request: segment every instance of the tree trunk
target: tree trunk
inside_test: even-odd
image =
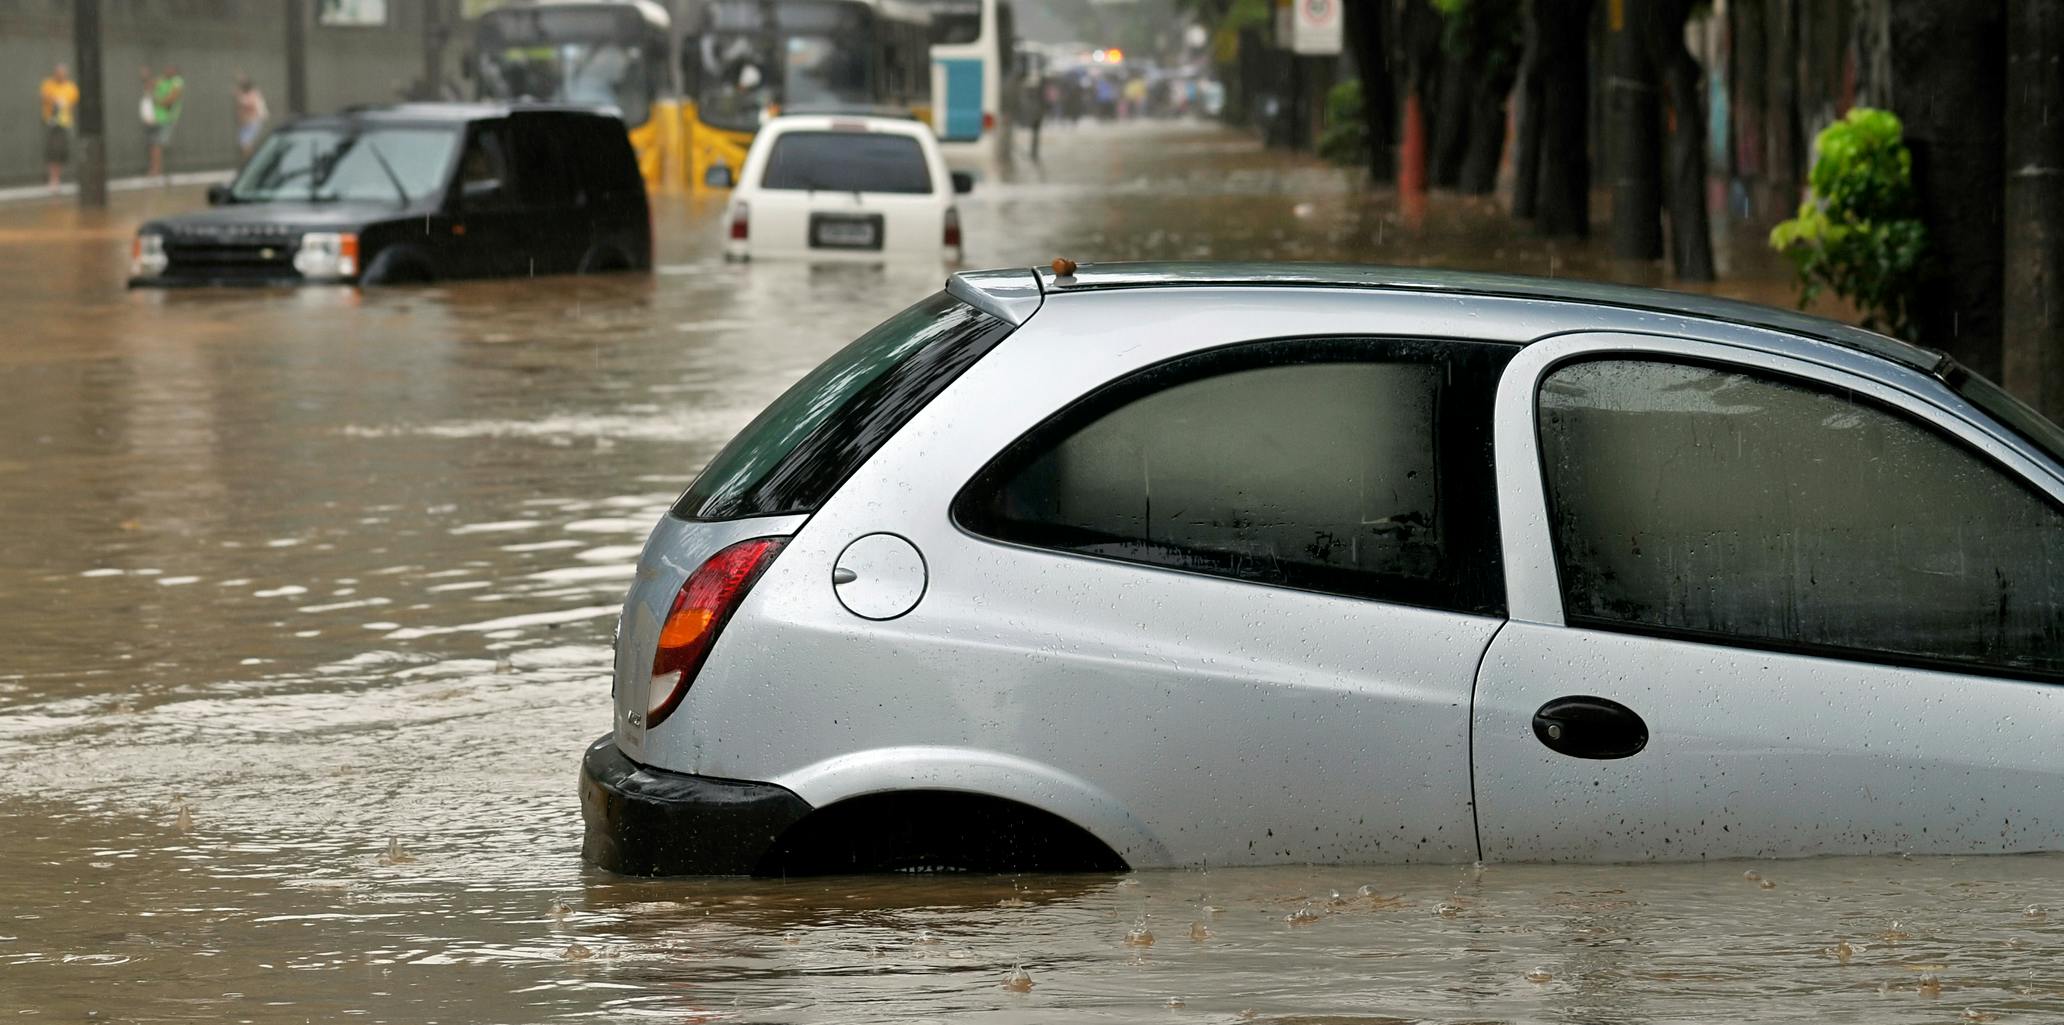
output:
[[[1765,170],[1770,192],[1775,197],[1778,210],[1788,212],[1798,203],[1802,160],[1800,156],[1797,63],[1797,14],[1795,0],[1768,0],[1764,27],[1769,45],[1765,70],[1767,84],[1765,115]]]
[[[1536,230],[1549,237],[1581,237],[1588,236],[1591,182],[1590,135],[1590,46],[1593,0],[1537,0],[1537,5],[1548,15],[1542,19],[1544,99],[1541,114],[1536,216]]]
[[[1916,312],[1921,342],[1945,350],[1978,373],[1997,379],[2001,370],[2001,283],[2003,272],[2004,123],[2000,113],[2006,100],[2004,19],[2001,0],[1894,0],[1891,12],[1895,111],[1902,118],[1913,159],[1913,175],[1930,241],[1935,280]]]
[[[1370,150],[1370,176],[1374,181],[1387,183],[1396,180],[1396,95],[1389,50],[1388,4],[1360,0],[1345,3],[1343,9],[1343,33],[1356,68],[1362,90],[1364,119]]]
[[[1434,187],[1453,187],[1458,184],[1463,157],[1467,146],[1474,105],[1472,101],[1476,73],[1469,62],[1447,53],[1444,58],[1440,83],[1433,98],[1434,130],[1431,158],[1431,179]]]
[[[1475,87],[1469,123],[1467,145],[1459,172],[1458,189],[1467,195],[1487,195],[1494,192],[1508,127],[1507,98],[1513,87],[1514,75],[1508,62],[1504,73],[1484,77]]]
[[[1543,49],[1544,17],[1554,14],[1547,0],[1527,0],[1523,17],[1523,54],[1515,94],[1517,121],[1514,160],[1512,214],[1522,219],[1533,219],[1536,214],[1542,152],[1542,125],[1546,86]]]
[[[2013,0],[2008,9],[2006,35],[2008,90],[2004,110],[2005,130],[2003,384],[2055,421],[2064,422],[2064,62],[2064,0]]]
[[[1762,0],[1738,0],[1728,5],[1731,71],[1732,171],[1736,178],[1749,182],[1761,182],[1765,169],[1764,155],[1766,108],[1767,45],[1764,29],[1765,6]]]
[[[1648,16],[1652,58],[1662,73],[1673,115],[1668,152],[1669,175],[1667,192],[1673,270],[1680,280],[1703,282],[1715,279],[1706,202],[1705,148],[1706,106],[1700,65],[1685,45],[1684,34],[1691,7],[1690,0],[1677,0],[1666,10],[1658,10]]]
[[[1608,86],[1610,119],[1608,146],[1613,188],[1612,247],[1615,257],[1634,260],[1660,259],[1664,251],[1660,220],[1661,190],[1659,159],[1661,144],[1656,75],[1644,27],[1656,14],[1649,2],[1613,3],[1608,10],[1614,17],[1608,27],[1610,71]]]

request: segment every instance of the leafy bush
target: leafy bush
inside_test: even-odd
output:
[[[1364,111],[1361,84],[1357,79],[1337,83],[1327,94],[1324,126],[1317,142],[1317,155],[1335,163],[1351,166],[1366,166],[1370,161],[1370,148]]]
[[[1891,112],[1859,107],[1818,134],[1809,197],[1801,204],[1797,216],[1774,227],[1768,244],[1792,258],[1800,279],[1802,308],[1827,289],[1853,303],[1863,314],[1863,326],[1903,337],[1913,337],[1912,311],[1922,285],[1927,239],[1911,178],[1911,156],[1902,141],[1902,123]]]

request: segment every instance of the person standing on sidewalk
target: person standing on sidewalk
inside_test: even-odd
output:
[[[40,83],[41,118],[45,133],[44,154],[50,191],[54,193],[59,189],[64,167],[69,161],[70,140],[79,93],[78,85],[70,79],[67,65],[59,61],[50,75]]]
[[[269,117],[269,111],[264,97],[247,74],[239,74],[234,95],[237,142],[242,158],[249,159]]]
[[[166,154],[172,147],[175,130],[182,112],[184,83],[176,66],[167,66],[154,82],[150,94],[153,113],[149,174],[154,177],[163,176],[169,181],[169,172],[166,165]]]

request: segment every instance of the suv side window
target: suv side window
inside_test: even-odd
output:
[[[1681,362],[1615,358],[1567,365],[1549,374],[1539,393],[1540,441],[1566,619],[1572,623],[1835,656],[2027,675],[2064,676],[2064,513],[2031,486],[1932,428],[1856,396],[1785,378]]]
[[[478,125],[470,135],[461,162],[459,176],[462,205],[467,211],[499,210],[511,208],[514,203],[506,129],[502,122],[489,122]]]
[[[954,504],[956,520],[975,533],[1017,544],[1247,581],[1473,613],[1502,614],[1504,607],[1492,474],[1490,416],[1496,376],[1515,350],[1492,344],[1381,339],[1311,339],[1252,343],[1181,357],[1109,383],[1058,414],[1007,449],[965,488]]]

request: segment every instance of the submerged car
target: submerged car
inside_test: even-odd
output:
[[[950,172],[930,127],[913,119],[851,114],[792,114],[773,119],[759,129],[734,183],[726,166],[713,167],[713,185],[733,187],[721,228],[728,259],[797,258],[815,261],[874,261],[892,257],[959,260],[964,250],[956,196],[971,191],[974,180],[965,172]]]
[[[713,459],[650,536],[618,625],[614,730],[587,750],[581,782],[588,860],[622,874],[785,873],[883,869],[1007,870],[1334,862],[1619,861],[2064,848],[2064,432],[1941,354],[1831,321],[1700,296],[1492,275],[1295,265],[1112,265],[969,273],[863,336],[792,387]]]
[[[141,226],[132,244],[131,286],[332,283],[381,284],[463,278],[650,269],[651,226],[644,187],[624,127],[616,116],[583,109],[462,104],[405,104],[293,119],[267,136],[229,184],[211,187],[209,210],[153,220]]]

